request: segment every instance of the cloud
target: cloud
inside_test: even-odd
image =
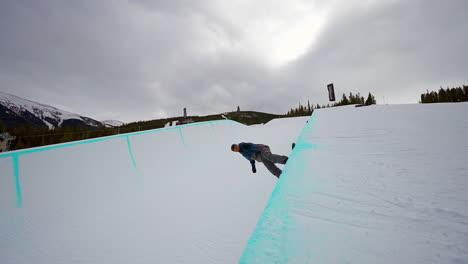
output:
[[[371,8],[354,8],[330,21],[324,30],[317,47],[293,65],[291,71],[297,80],[308,73],[312,76],[311,85],[318,86],[324,83],[334,81],[338,83],[337,87],[343,92],[351,91],[372,92],[378,95],[377,99],[390,98],[392,103],[416,103],[420,93],[426,90],[436,89],[441,85],[458,85],[468,82],[465,72],[467,68],[466,60],[468,53],[461,45],[468,37],[463,31],[467,24],[467,19],[462,19],[464,10],[468,7],[465,1],[451,1],[447,2],[431,1],[392,1],[383,5],[378,5]]]
[[[468,82],[466,75],[468,51],[463,46],[467,39],[465,32],[468,22],[463,12],[468,6],[463,0],[440,1],[404,0],[368,1],[256,1],[157,1],[141,0],[119,1],[66,1],[46,0],[40,1],[7,1],[0,10],[0,90],[59,107],[98,119],[116,119],[124,122],[181,115],[183,107],[188,107],[189,114],[210,114],[233,110],[239,105],[241,109],[283,113],[300,102],[326,103],[327,97],[325,85],[334,81],[338,92],[374,92],[379,102],[384,97],[391,103],[417,102],[420,93],[428,89],[436,89],[441,85],[459,85]]]

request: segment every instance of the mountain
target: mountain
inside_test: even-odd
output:
[[[114,120],[103,120],[105,121],[100,121],[104,126],[110,128],[114,127],[118,127],[123,125],[126,124],[120,121]]]
[[[63,126],[74,126],[72,125],[91,127],[99,127],[104,125],[102,123],[91,118],[68,112],[48,105],[42,104],[5,93],[0,92],[0,121],[2,121],[5,126],[13,127],[27,124],[39,127],[49,128],[50,129]]]

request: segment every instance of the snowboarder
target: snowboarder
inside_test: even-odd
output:
[[[233,144],[230,149],[235,152],[238,152],[243,155],[246,159],[250,161],[252,168],[252,172],[256,173],[255,161],[262,162],[269,171],[278,178],[281,176],[282,170],[277,167],[274,163],[285,164],[288,160],[287,156],[272,154],[269,146],[261,144],[247,143],[243,142],[238,144]]]

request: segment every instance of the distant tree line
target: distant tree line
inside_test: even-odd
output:
[[[162,128],[170,122],[178,121],[178,124],[182,124],[187,120],[182,117],[174,117],[147,121],[141,121],[125,124],[121,126],[109,128],[105,127],[70,126],[66,126],[50,129],[34,126],[36,125],[6,126],[0,119],[0,132],[9,132],[11,135],[16,136],[16,140],[12,142],[10,150],[15,150],[42,146],[89,139],[154,129]],[[218,114],[205,116],[190,116],[186,118],[194,122],[200,122],[216,120],[220,120],[226,118],[248,125],[267,123],[271,120],[276,118],[311,115],[314,109],[353,104],[375,104],[375,98],[369,93],[368,99],[366,100],[358,94],[354,95],[350,92],[349,97],[343,94],[341,101],[331,105],[318,105],[313,106],[308,100],[307,106],[304,106],[299,103],[298,107],[292,109],[285,115],[277,115],[265,113],[249,111],[240,111],[239,105],[235,111],[222,114]]]
[[[316,109],[332,107],[355,104],[356,105],[369,105],[376,104],[376,100],[374,96],[369,92],[367,99],[364,99],[358,92],[355,96],[350,91],[349,97],[343,94],[341,100],[331,105],[330,104],[324,105],[320,105],[318,104],[315,106],[308,101],[307,106],[303,106],[300,102],[298,107],[290,109],[287,113],[285,117],[307,116],[312,114],[315,108]]]
[[[118,127],[109,128],[105,127],[67,126],[50,129],[34,126],[36,125],[6,126],[0,119],[0,133],[7,132],[16,137],[10,146],[10,150],[16,150],[69,142],[129,133],[147,130],[163,128],[170,122],[178,121],[178,126],[189,120],[192,122],[203,122],[207,121],[220,120],[224,119],[223,115],[219,114],[204,116],[188,116],[186,119],[182,117],[176,117],[128,123]],[[248,125],[266,123],[270,120],[284,116],[250,111],[240,111],[239,106],[236,111],[223,114],[229,119]]]
[[[298,107],[290,109],[286,115],[286,117],[305,116],[311,115],[314,109],[313,105],[311,105],[309,101],[308,102],[307,106],[303,106],[300,102],[298,106]]]
[[[449,88],[443,89],[442,87],[437,91],[430,91],[432,92],[427,91],[425,94],[421,94],[420,100],[421,99],[420,103],[428,103],[451,102],[461,102],[468,101],[468,85],[463,85],[463,87],[459,87]]]
[[[171,119],[161,119],[156,122],[137,122],[130,124],[123,125],[119,127],[114,127],[108,128],[103,126],[99,127],[77,126],[79,125],[58,127],[51,129],[36,126],[31,124],[27,124],[19,126],[7,127],[0,119],[0,132],[9,132],[11,135],[16,136],[16,140],[12,142],[10,150],[15,150],[42,146],[96,138],[140,131],[145,130],[161,128],[170,120],[177,120],[177,118],[173,118]]]
[[[350,91],[349,97],[348,97],[344,94],[342,95],[342,99],[338,102],[333,105],[334,106],[352,105],[353,104],[360,105],[364,105],[368,106],[369,105],[375,104],[377,103],[374,95],[372,95],[369,91],[369,93],[366,100],[365,98],[358,93],[354,96]]]
[[[13,127],[4,127],[2,122],[0,120],[0,131],[8,132],[17,138],[12,142],[10,150],[16,150],[25,148],[29,148],[47,145],[57,144],[67,142],[108,136],[117,134],[117,130],[103,127],[93,127],[67,126],[50,129],[42,128],[32,125],[25,125]]]

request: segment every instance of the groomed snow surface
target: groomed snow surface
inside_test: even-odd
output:
[[[321,263],[468,263],[468,103],[421,105],[383,105],[356,108],[352,106],[317,110],[311,118],[293,118],[274,120],[264,125],[246,126],[230,121],[209,122],[8,153],[0,155],[0,263]],[[230,151],[230,145],[241,141],[268,144],[273,152],[291,156],[279,181],[266,170],[262,164],[257,164],[257,175],[250,172],[250,163],[240,155]],[[298,142],[291,154],[290,142]]]
[[[56,148],[33,149],[32,151],[7,153],[0,157],[0,263],[164,263],[234,263],[238,262],[277,181],[260,163],[256,175],[251,172],[250,163],[239,154],[230,150],[231,144],[246,141],[270,144],[272,151],[287,155],[291,153],[291,142],[296,140],[308,118],[295,118],[272,122],[264,126],[248,127],[232,121],[219,121],[164,129],[109,138],[100,141],[92,140],[82,144],[62,145]]]

